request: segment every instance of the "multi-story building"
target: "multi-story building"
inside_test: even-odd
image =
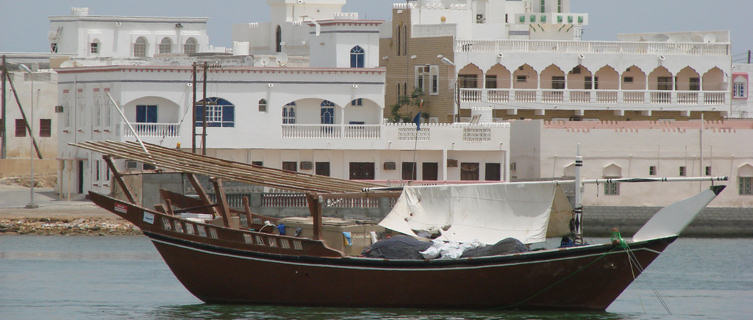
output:
[[[381,50],[382,63],[387,69],[386,101],[389,105],[399,103],[402,97],[414,95],[418,91],[424,99],[424,111],[442,121],[477,115],[486,120],[523,118],[631,120],[700,118],[702,113],[706,119],[720,119],[732,114],[731,79],[732,70],[729,32],[706,32],[627,34],[620,35],[617,41],[581,41],[581,29],[589,23],[588,15],[569,12],[569,0],[516,1],[506,0],[416,0],[394,4],[392,30],[383,34]]]

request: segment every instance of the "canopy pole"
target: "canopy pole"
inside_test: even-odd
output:
[[[112,103],[114,108],[117,110],[120,115],[122,119],[127,125],[131,132],[133,133],[145,154],[147,154],[147,156],[151,157],[151,156],[140,137],[133,127],[130,122],[127,118],[118,104],[114,99],[109,92],[106,92],[107,95],[109,99]]]
[[[575,201],[573,222],[571,225],[571,232],[574,232],[575,236],[574,242],[577,244],[583,244],[582,217],[583,210],[582,201],[582,184],[581,169],[583,165],[583,158],[581,155],[581,145],[579,142],[576,149],[575,172]]]
[[[321,240],[322,216],[322,207],[323,197],[315,193],[308,192],[306,195],[308,205],[312,218],[313,236],[313,240]]]

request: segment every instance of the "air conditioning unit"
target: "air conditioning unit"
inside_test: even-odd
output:
[[[54,111],[55,109],[55,113],[63,113],[64,111],[64,107],[61,105],[56,105]]]
[[[396,163],[394,162],[384,162],[383,166],[384,170],[395,170],[396,168]]]

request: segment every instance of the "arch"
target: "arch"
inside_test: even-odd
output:
[[[138,37],[135,42],[133,46],[133,53],[134,57],[146,57],[147,55],[147,51],[148,43],[145,37]]]
[[[186,41],[184,45],[184,54],[188,55],[192,55],[197,53],[197,51],[198,43],[196,39],[192,37],[191,37],[186,40]]]
[[[627,68],[623,73],[621,78],[622,82],[622,90],[646,90],[646,75],[644,71],[639,67],[634,65]]]
[[[557,66],[553,64],[547,67],[541,71],[541,82],[540,87],[543,89],[565,89],[565,75],[564,71]]]
[[[744,164],[738,168],[738,194],[743,195],[749,196],[753,195],[753,167],[749,164]]]
[[[162,54],[168,54],[172,52],[172,41],[169,37],[165,37],[160,41],[159,48],[159,53]]]
[[[667,68],[663,66],[659,66],[652,71],[648,76],[649,86],[649,90],[673,90],[673,76],[671,72]]]
[[[703,86],[703,91],[720,91],[727,90],[726,88],[727,86],[724,79],[725,77],[724,72],[718,67],[714,67],[703,74],[702,80]]]
[[[345,105],[343,116],[345,120],[345,124],[379,124],[381,119],[383,116],[383,110],[377,102],[367,98],[357,97]]]
[[[611,163],[603,168],[603,177],[608,178],[618,178],[622,177],[622,168],[616,164],[615,163]]]
[[[619,86],[620,76],[616,69],[609,65],[605,65],[596,71],[595,75],[595,79],[594,85],[595,89],[608,90],[618,90]]]
[[[753,165],[747,163],[738,167],[738,177],[753,177]]]
[[[696,70],[689,66],[687,66],[679,71],[676,75],[676,80],[677,84],[676,86],[677,90],[681,90],[684,91],[688,90],[692,91],[696,91],[700,90],[700,75]]]
[[[206,97],[207,117],[207,127],[234,127],[234,119],[235,121],[234,113],[235,109],[234,104],[223,98],[215,97]],[[203,99],[196,102],[196,126],[202,126],[203,116],[204,116],[203,107],[204,100]]]
[[[492,89],[499,88],[511,88],[511,82],[510,80],[511,76],[511,72],[499,63],[494,65],[486,72],[485,83],[486,88]]]
[[[581,89],[590,90],[591,88],[590,79],[593,75],[591,71],[586,67],[581,64],[575,67],[569,71],[567,77],[568,89]]]
[[[258,111],[261,112],[266,112],[267,110],[267,100],[262,98],[258,102]]]
[[[98,55],[99,54],[101,49],[101,45],[99,39],[93,39],[89,45],[89,53],[94,55]]]
[[[538,84],[538,73],[529,64],[525,64],[518,67],[513,73],[513,88],[518,89],[536,89]]]
[[[460,88],[481,88],[483,84],[479,81],[482,77],[483,73],[482,69],[475,65],[471,63],[462,68],[458,73],[458,84]]]
[[[281,52],[282,50],[282,30],[280,25],[277,25],[275,33],[275,40],[276,40],[275,44],[276,52]]]
[[[363,48],[358,45],[357,45],[350,50],[350,67],[353,68],[364,68],[365,66],[365,52]]]
[[[175,123],[179,122],[181,114],[179,104],[163,97],[153,96],[144,96],[132,100],[124,104],[123,105],[126,118],[135,123],[142,122],[171,123]],[[142,108],[140,116],[139,113],[138,106],[154,106],[154,108]]]

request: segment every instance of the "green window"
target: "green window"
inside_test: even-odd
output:
[[[541,13],[545,13],[545,2],[546,2],[545,0],[541,0],[540,3],[540,11]]]
[[[559,15],[557,17],[557,23],[560,23],[560,25],[563,21],[563,16]]]
[[[523,15],[521,15],[519,19],[520,23],[525,23],[525,16]]]
[[[573,17],[572,16],[568,16],[568,23],[573,23]]]
[[[579,24],[583,24],[584,20],[583,16],[578,16],[578,22]]]
[[[531,23],[535,23],[536,21],[536,15],[531,15],[530,17],[530,21]]]
[[[546,23],[547,19],[546,20],[546,15],[542,15],[540,18],[540,22],[545,23]]]

